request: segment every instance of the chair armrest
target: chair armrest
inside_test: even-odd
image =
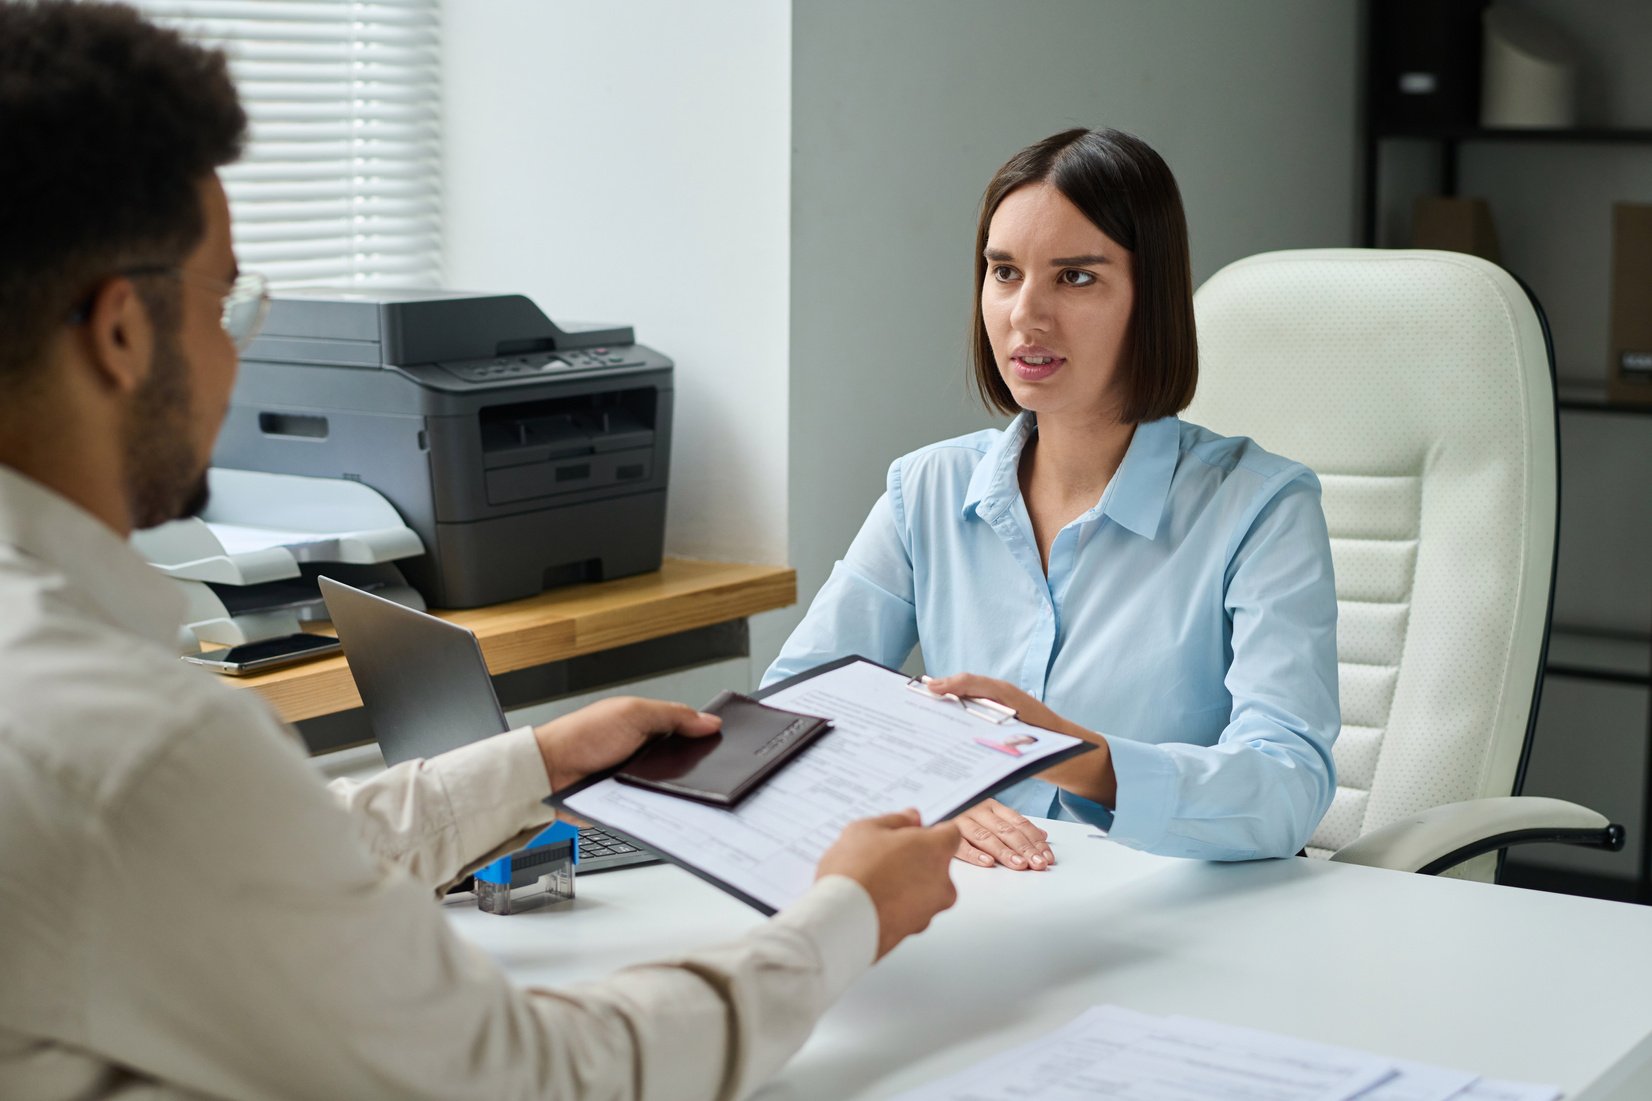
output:
[[[1331,860],[1433,875],[1475,856],[1524,842],[1549,841],[1596,846],[1616,851],[1623,846],[1624,830],[1588,808],[1558,799],[1522,796],[1486,798],[1442,805],[1405,818],[1355,840],[1332,855]]]

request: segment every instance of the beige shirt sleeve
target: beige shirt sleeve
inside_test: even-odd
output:
[[[516,988],[485,955],[458,939],[430,897],[431,887],[479,856],[491,830],[508,830],[538,789],[515,774],[524,764],[520,731],[344,793],[348,814],[268,717],[227,704],[222,713],[175,742],[109,806],[96,839],[88,960],[91,1046],[106,1058],[177,1087],[230,1098],[738,1098],[773,1072],[800,1044],[818,1016],[871,961],[876,943],[876,913],[860,886],[837,876],[821,882],[798,904],[734,944],[623,972],[603,982],[556,992]]]
[[[438,891],[494,859],[519,848],[555,819],[555,812],[542,801],[550,794],[549,779],[531,727],[524,727],[427,759],[402,762],[365,781],[338,779],[327,785],[354,821],[359,839],[380,859],[404,869],[417,880]]]

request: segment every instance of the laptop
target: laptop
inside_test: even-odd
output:
[[[322,576],[318,584],[386,763],[430,757],[509,729],[476,638],[468,629]],[[588,873],[659,861],[659,857],[599,828],[587,825],[578,832],[578,870]]]

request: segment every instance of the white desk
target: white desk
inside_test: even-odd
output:
[[[1297,859],[1224,866],[1145,856],[1093,837],[1086,826],[1048,822],[1059,864],[1048,873],[985,871],[953,863],[960,901],[922,936],[903,945],[847,992],[761,1099],[883,1098],[1028,1040],[1099,1002],[1155,1013],[1183,1013],[1512,1079],[1557,1084],[1571,1097],[1627,1054],[1652,1028],[1652,908]],[[567,906],[502,919],[450,904],[450,917],[461,933],[486,949],[520,982],[559,985],[728,938],[761,920],[756,913],[674,867],[658,866],[580,878],[577,899]]]

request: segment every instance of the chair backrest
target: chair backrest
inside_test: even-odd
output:
[[[1195,295],[1200,357],[1199,395],[1185,417],[1224,434],[1251,436],[1267,449],[1308,464],[1320,476],[1336,574],[1342,730],[1335,747],[1339,789],[1308,850],[1322,857],[1374,829],[1431,806],[1512,792],[1528,733],[1548,628],[1558,503],[1554,383],[1542,316],[1521,285],[1501,268],[1471,256],[1448,252],[1336,249],[1267,253],[1236,262],[1214,275]],[[1489,879],[1488,860],[1470,874]]]

